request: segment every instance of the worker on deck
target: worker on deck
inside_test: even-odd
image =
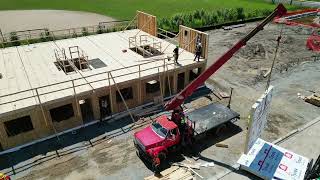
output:
[[[176,46],[174,50],[173,51],[174,54],[173,55],[175,63],[178,64],[179,50],[179,46]]]
[[[196,61],[197,57],[199,59],[197,61],[199,62],[201,54],[202,54],[202,45],[200,41],[199,43],[197,43],[196,47],[195,51],[196,49],[194,61]]]

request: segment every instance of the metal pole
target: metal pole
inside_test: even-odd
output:
[[[110,72],[108,72],[108,76],[109,90],[109,95],[110,103],[111,115],[110,115],[112,118],[113,110],[113,103],[112,92],[110,78]]]
[[[42,104],[38,91],[37,87],[36,90],[35,88],[36,93],[39,103],[43,117],[45,121],[46,126],[48,126],[49,125],[45,114],[44,109],[42,105]]]
[[[231,86],[231,93],[230,91],[229,101],[227,106],[230,110],[231,105],[231,101],[233,92],[233,88]]]
[[[141,88],[142,88],[141,73],[141,66],[140,63],[138,67],[139,69],[139,89],[138,91],[139,97],[138,96],[139,105],[143,104],[142,103],[142,93]]]
[[[5,42],[5,40],[2,32],[0,28],[0,34],[2,38],[2,42]]]
[[[12,168],[13,175],[16,175],[16,172],[14,166],[14,162],[9,154],[7,154],[8,160],[9,158],[9,163],[11,164],[11,168]]]
[[[164,96],[163,89],[162,80],[160,72],[159,67],[158,68],[159,81],[160,85],[160,90],[162,105],[164,102]]]
[[[73,94],[74,98],[76,104],[77,112],[79,118],[82,119],[81,113],[79,105],[79,103],[76,92],[74,80],[72,80],[72,84],[74,95]]]

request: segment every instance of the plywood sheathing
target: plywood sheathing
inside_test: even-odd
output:
[[[144,12],[138,11],[137,12],[137,25],[138,29],[139,29],[153,36],[157,36],[157,23],[156,16],[151,15]]]
[[[174,65],[173,61],[164,60],[166,57],[171,56],[175,45],[153,36],[137,29],[111,33],[46,42],[29,45],[0,49],[0,67],[3,77],[0,81],[0,131],[1,142],[11,142],[9,143],[2,143],[3,148],[6,149],[54,134],[54,128],[58,132],[84,124],[83,123],[81,116],[77,109],[77,104],[80,99],[90,99],[95,119],[99,119],[100,115],[98,98],[105,95],[110,95],[111,107],[112,114],[126,110],[123,102],[116,102],[116,89],[112,80],[109,85],[108,74],[111,72],[120,89],[131,86],[133,89],[133,99],[127,102],[130,108],[138,106],[144,103],[153,101],[153,95],[145,95],[145,82],[152,80],[157,80],[161,79],[162,88],[165,88],[164,81],[170,76],[172,80],[171,88],[172,94],[177,93],[176,89],[177,75],[178,72],[186,72],[185,85],[187,85],[189,70],[195,67],[200,67],[205,66],[206,62],[202,61],[197,63],[193,61],[195,55],[185,50],[179,57],[179,65]],[[56,60],[54,54],[54,49],[67,48],[71,46],[78,46],[86,52],[90,59],[99,58],[107,66],[89,71],[81,71],[83,77],[78,73],[71,73],[67,75],[53,64]],[[145,58],[129,49],[128,39],[136,34],[143,35],[147,35],[160,41],[164,46],[168,46],[163,55],[150,58]],[[35,129],[17,136],[18,137],[7,137],[4,128],[4,122],[10,120],[21,117],[26,115],[30,115]],[[50,109],[68,104],[72,103],[75,116],[66,121],[56,122],[52,122],[50,115]],[[39,100],[40,99],[44,112],[42,112]],[[123,52],[122,49],[127,49],[127,52]],[[93,86],[95,92],[91,91]],[[39,98],[36,95],[38,90]]]
[[[208,57],[208,50],[209,38],[208,34],[191,28],[181,25],[179,27],[179,46],[189,52],[194,53],[195,53],[196,49],[196,44],[199,38],[202,45],[202,52],[201,57],[205,59],[209,58]]]
[[[0,124],[0,140],[2,145],[4,149],[15,146],[15,145],[20,144],[26,143],[33,139],[37,139],[45,137],[53,133],[53,129],[49,127],[47,127],[43,121],[42,122],[43,118],[40,108],[34,108],[36,109],[26,111],[22,111],[19,113],[14,114],[9,117],[5,118],[0,118],[1,123]],[[4,123],[5,122],[18,118],[30,115],[31,119],[34,129],[30,131],[20,134],[13,136],[8,137]]]

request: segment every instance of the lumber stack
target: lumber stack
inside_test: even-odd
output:
[[[316,106],[320,107],[320,94],[315,94],[317,93],[314,94],[310,96],[305,97],[305,102],[307,102]]]
[[[192,180],[194,178],[190,171],[184,168],[182,168],[175,166],[173,166],[163,171],[159,174],[152,175],[144,178],[144,180]]]

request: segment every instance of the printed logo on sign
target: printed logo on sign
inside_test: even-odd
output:
[[[284,171],[287,171],[288,167],[286,165],[280,164],[279,168]]]
[[[294,170],[292,174],[293,178],[294,177],[298,175],[298,169],[296,168],[294,168]]]
[[[284,155],[288,158],[291,159],[293,155],[291,153],[287,152],[286,151]]]

